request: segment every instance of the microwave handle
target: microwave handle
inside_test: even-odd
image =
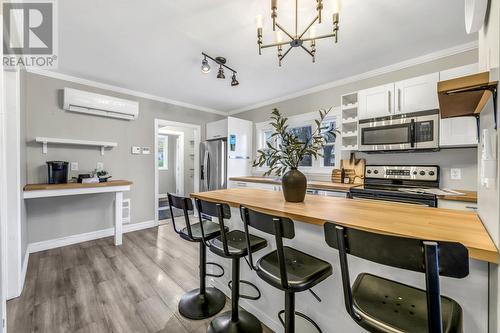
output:
[[[411,148],[415,148],[416,142],[416,128],[415,121],[413,118],[410,123],[410,142]]]

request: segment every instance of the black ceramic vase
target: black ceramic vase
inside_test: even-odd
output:
[[[282,188],[285,200],[285,201],[290,202],[303,202],[305,197],[306,192],[307,182],[305,175],[299,171],[295,168],[293,168],[285,173],[282,178]]]

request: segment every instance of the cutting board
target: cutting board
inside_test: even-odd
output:
[[[350,159],[345,159],[341,160],[341,168],[344,168],[346,172],[346,176],[349,176],[350,181],[348,182],[355,184],[364,184],[364,177],[366,161],[365,159],[357,159],[354,153],[351,153]],[[354,171],[347,171],[352,170]]]

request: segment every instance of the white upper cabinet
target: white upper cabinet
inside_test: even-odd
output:
[[[389,116],[394,114],[394,83],[384,85],[359,91],[358,94],[358,117],[361,119]]]
[[[228,136],[228,118],[217,121],[206,123],[206,139],[208,140],[212,139],[225,138]]]
[[[437,93],[437,84],[439,80],[439,73],[438,72],[401,81],[395,83],[395,114],[402,114],[428,110],[438,109],[439,105]]]
[[[473,64],[467,65],[449,69],[440,72],[440,81],[443,81],[452,79],[464,76],[475,74],[479,72],[479,66],[478,62]]]

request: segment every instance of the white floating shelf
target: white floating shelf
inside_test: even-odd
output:
[[[358,150],[358,145],[352,145],[350,146],[342,146],[342,150]]]
[[[342,123],[345,124],[354,124],[358,122],[358,118],[356,117],[352,118],[342,119]]]
[[[349,137],[357,137],[358,134],[357,131],[350,131],[352,132],[348,132],[342,133],[342,137],[346,138]]]
[[[357,109],[358,105],[357,103],[352,103],[354,104],[342,105],[341,109],[344,111],[348,110]]]
[[[42,144],[42,153],[47,155],[47,148],[48,144],[58,144],[73,145],[86,146],[101,147],[101,155],[104,155],[105,148],[112,148],[118,145],[116,142],[94,141],[87,140],[67,139],[59,138],[39,137],[35,137],[35,141]]]

